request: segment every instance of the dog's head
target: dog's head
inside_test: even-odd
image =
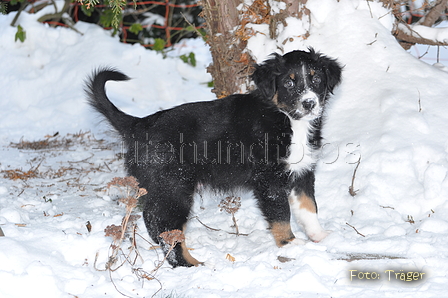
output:
[[[263,97],[274,102],[280,109],[294,119],[307,119],[312,120],[321,116],[326,100],[333,90],[341,81],[341,75],[342,67],[333,59],[331,59],[309,48],[309,52],[303,51],[292,51],[282,56],[278,54],[272,54],[271,58],[256,66],[252,78]]]

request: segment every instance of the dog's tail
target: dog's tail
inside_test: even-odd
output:
[[[130,79],[128,76],[112,68],[100,68],[93,72],[86,82],[86,86],[85,91],[88,97],[89,104],[97,111],[102,114],[117,131],[123,136],[129,131],[129,128],[136,119],[137,118],[127,114],[117,108],[108,98],[105,91],[105,85],[108,80],[117,81],[125,81]]]

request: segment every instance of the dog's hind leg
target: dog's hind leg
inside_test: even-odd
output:
[[[203,263],[192,257],[187,248],[185,241],[181,241],[173,245],[173,242],[169,241],[161,237],[161,233],[176,230],[184,231],[193,201],[193,190],[190,195],[181,195],[186,193],[177,188],[174,190],[168,191],[167,189],[161,190],[153,189],[145,198],[143,215],[146,227],[151,237],[155,242],[159,243],[168,261],[173,267],[182,266],[197,266]]]

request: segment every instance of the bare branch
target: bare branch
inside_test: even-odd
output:
[[[400,43],[404,49],[409,49],[412,45],[417,44],[423,44],[437,46],[448,46],[448,42],[444,42],[426,38],[422,36],[417,32],[409,25],[402,23],[398,23],[395,31],[393,34],[400,42]],[[432,28],[428,28],[431,29],[436,30],[438,29]]]
[[[347,225],[355,230],[356,233],[363,237],[365,237],[365,235],[361,234],[355,227],[346,222],[346,226]]]
[[[357,166],[355,168],[352,178],[352,182],[350,187],[349,188],[349,192],[352,197],[356,196],[356,195],[358,191],[357,189],[355,192],[354,187],[354,182],[356,175],[357,170],[360,164],[361,158],[361,156],[360,156],[357,162]]]
[[[418,23],[421,25],[427,26],[429,27],[433,26],[440,17],[445,11],[447,8],[448,4],[447,0],[438,0],[436,3],[422,19],[420,19]]]
[[[412,46],[416,44],[424,44],[432,46],[444,46],[448,45],[448,42],[438,40],[426,34],[419,33],[417,29],[420,25],[426,27],[425,30],[441,30],[439,29],[431,28],[444,14],[448,7],[448,0],[437,0],[435,4],[429,8],[427,3],[425,7],[426,13],[418,22],[413,25],[409,25],[402,17],[403,12],[399,9],[403,5],[400,1],[392,0],[380,0],[384,6],[391,9],[396,19],[395,30],[392,32],[403,48],[407,50]],[[436,36],[436,33],[431,35]]]

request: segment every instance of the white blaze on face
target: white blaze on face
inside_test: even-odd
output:
[[[297,104],[296,113],[301,116],[308,120],[312,120],[320,116],[322,109],[319,102],[319,98],[317,94],[311,90],[308,78],[308,70],[304,63],[302,66],[302,77],[304,89],[300,96],[299,100]]]
[[[308,79],[307,81],[308,74],[307,74],[308,72],[306,67],[304,63],[302,66],[302,76],[305,89],[305,90],[309,89],[309,88]]]

